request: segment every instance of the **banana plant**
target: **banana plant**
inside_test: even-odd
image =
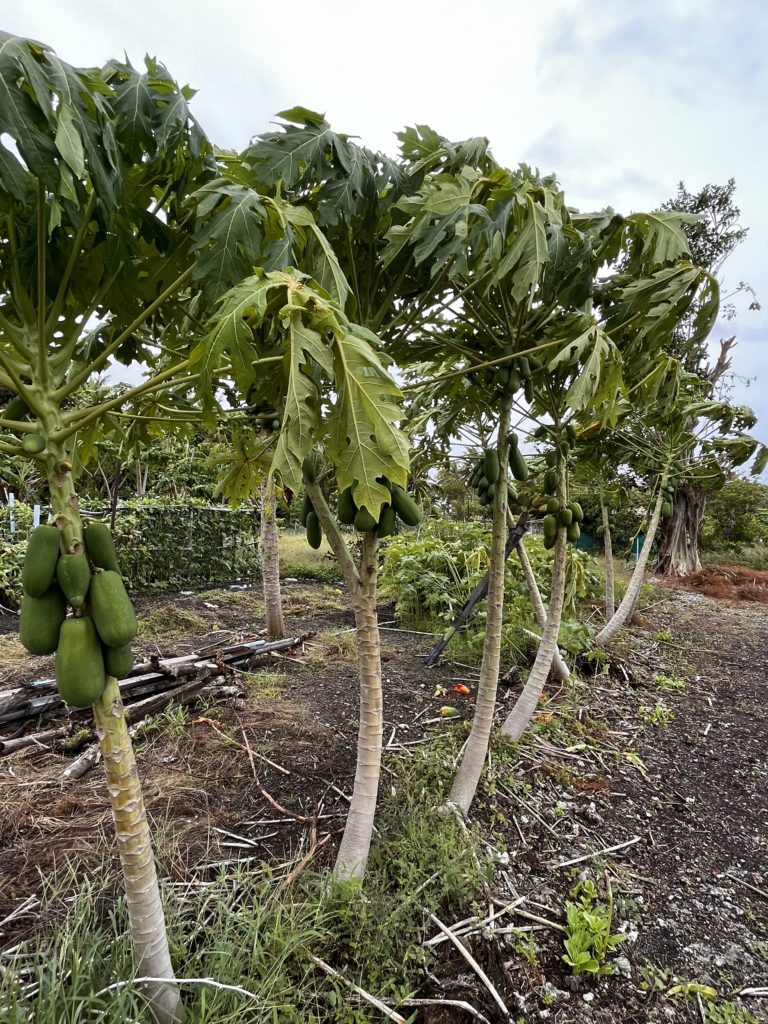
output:
[[[379,340],[370,331],[346,318],[341,302],[306,275],[290,269],[265,273],[260,270],[224,295],[203,339],[192,353],[192,367],[200,372],[200,394],[209,394],[216,379],[231,370],[239,390],[257,404],[270,402],[282,412],[279,431],[258,440],[245,429],[239,446],[244,458],[233,456],[223,468],[222,488],[243,486],[248,473],[268,471],[270,481],[275,475],[295,493],[304,489],[310,504],[307,509],[308,533],[318,542],[325,532],[346,582],[356,622],[360,694],[360,716],[356,774],[347,822],[333,874],[340,880],[363,879],[373,830],[380,770],[383,724],[380,641],[376,614],[377,540],[384,530],[384,510],[397,503],[393,492],[408,483],[408,442],[397,424],[403,415],[399,404],[400,392],[387,371]],[[361,553],[357,565],[331,511],[321,483],[318,461],[331,465],[338,493],[345,493],[358,530],[362,533]]]

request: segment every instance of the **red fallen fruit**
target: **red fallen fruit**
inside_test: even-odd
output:
[[[471,693],[470,689],[466,686],[462,684],[458,684],[453,687],[454,692],[465,696]]]

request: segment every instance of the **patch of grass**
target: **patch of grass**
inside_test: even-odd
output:
[[[355,630],[341,630],[327,633],[323,636],[322,641],[326,656],[334,660],[357,661],[357,644]]]
[[[222,608],[236,609],[244,614],[249,614],[256,618],[264,616],[264,603],[260,590],[227,590],[217,589],[210,591],[203,592],[198,595],[200,600],[214,604]]]
[[[183,705],[176,704],[172,704],[157,715],[157,727],[162,730],[164,736],[172,738],[177,738],[185,733],[186,727],[189,720],[189,709]]]
[[[208,1024],[381,1024],[381,1012],[352,999],[348,987],[318,971],[309,958],[310,952],[335,965],[343,976],[393,1004],[418,988],[435,954],[421,943],[435,930],[425,910],[451,922],[475,910],[472,898],[490,878],[490,869],[479,835],[452,817],[440,818],[436,811],[450,782],[452,767],[440,743],[405,760],[390,758],[377,824],[364,891],[356,884],[330,885],[326,874],[304,872],[293,885],[280,889],[293,864],[282,865],[276,874],[266,864],[256,869],[230,867],[198,886],[166,885],[163,894],[172,953],[178,979],[214,978],[224,984],[241,986],[246,992],[222,991],[209,986],[180,984],[190,1021]],[[10,1024],[97,1020],[105,1024],[144,1020],[147,1016],[143,998],[131,979],[135,974],[123,902],[118,879],[105,868],[86,880],[64,871],[46,880],[37,921],[49,931],[19,945],[0,971],[0,1016]],[[118,980],[126,985],[106,992]]]
[[[175,608],[170,605],[163,605],[140,617],[139,622],[139,636],[140,640],[163,641],[169,641],[183,635],[204,630],[210,626],[208,622],[201,614],[182,608]]]
[[[271,700],[277,700],[281,698],[287,675],[281,672],[275,671],[245,672],[244,679],[251,695]]]
[[[304,533],[296,533],[280,532],[279,539],[280,570],[281,578],[311,579],[329,583],[340,581],[342,577],[326,539],[323,538],[320,548],[315,550],[310,547]]]
[[[25,664],[31,657],[25,649],[16,634],[2,634],[0,637],[0,667],[13,667]]]

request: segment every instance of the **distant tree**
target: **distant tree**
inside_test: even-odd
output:
[[[768,542],[768,525],[761,513],[768,513],[768,485],[742,478],[737,478],[728,481],[708,502],[701,530],[702,547],[721,548],[725,546]]]
[[[663,575],[683,576],[700,569],[699,532],[707,501],[739,463],[732,458],[733,454],[743,455],[742,439],[727,422],[714,424],[708,434],[710,442],[723,441],[715,451],[718,471],[713,473],[713,450],[710,444],[700,460],[706,463],[706,472],[699,472],[693,450],[686,460],[693,472],[680,481],[675,497],[673,516],[662,525],[655,571]],[[740,294],[749,297],[749,310],[760,309],[752,287],[743,281],[729,291],[723,289],[722,272],[725,262],[746,237],[748,229],[739,224],[740,212],[734,201],[735,181],[730,179],[725,185],[707,184],[697,193],[690,193],[683,182],[679,184],[677,194],[664,205],[665,209],[697,216],[682,223],[693,262],[720,279],[722,293],[721,313],[728,321],[736,316],[735,297]],[[685,371],[696,375],[707,385],[710,398],[724,400],[728,394],[728,376],[731,366],[731,353],[736,341],[735,336],[721,340],[718,356],[713,363],[707,339],[692,330],[696,311],[694,307],[675,332],[671,350]],[[749,427],[749,410],[739,409],[734,419]]]

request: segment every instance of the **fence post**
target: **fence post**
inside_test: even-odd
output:
[[[39,504],[35,504],[33,507],[33,528],[37,528],[40,523],[40,517],[41,509]]]
[[[13,535],[16,531],[16,526],[14,512],[15,496],[13,492],[8,493],[9,509],[10,531]]]

